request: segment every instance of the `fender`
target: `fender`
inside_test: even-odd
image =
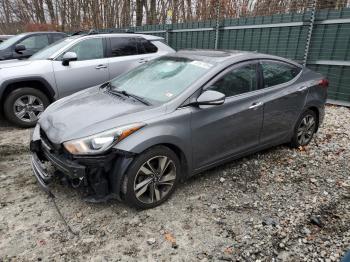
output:
[[[187,108],[175,111],[164,115],[164,119],[157,119],[145,121],[146,126],[135,132],[115,145],[113,148],[136,154],[139,154],[152,147],[159,145],[163,145],[168,147],[176,153],[180,159],[180,161],[186,164],[186,168],[183,173],[184,177],[192,173],[192,149],[191,138],[192,134],[191,129],[191,108]]]
[[[36,76],[32,76],[34,77],[23,77],[11,79],[5,81],[1,84],[0,89],[0,99],[2,99],[4,93],[6,93],[6,90],[9,85],[18,83],[32,81],[37,81],[44,85],[45,90],[43,90],[49,97],[49,99],[52,103],[55,99],[55,97],[57,93],[48,81],[42,77]]]
[[[178,137],[171,135],[164,135],[152,137],[148,137],[140,135],[141,140],[142,138],[142,143],[132,143],[137,139],[136,136],[129,140],[125,143],[121,143],[121,145],[116,144],[116,148],[135,154],[139,154],[152,147],[159,145],[164,145],[169,147],[173,150],[175,148],[179,151],[185,159],[187,166],[186,174],[191,174],[192,166],[192,153],[191,145],[187,145],[182,142]],[[179,157],[181,161],[181,156],[179,156]],[[178,151],[174,153],[179,153]]]
[[[115,163],[113,167],[111,172],[109,172],[109,178],[111,194],[119,201],[123,201],[122,196],[122,186],[124,176],[126,173],[128,168],[132,162],[134,158],[135,157],[129,156],[120,156]]]

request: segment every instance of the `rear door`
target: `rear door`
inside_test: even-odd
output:
[[[152,59],[159,56],[157,53],[157,47],[150,43],[146,40],[142,38],[136,37],[126,37],[116,36],[109,38],[108,52],[107,53],[109,57],[108,61],[109,67],[109,78],[111,79],[122,74],[127,72],[136,67],[147,62]],[[147,45],[144,45],[146,41]]]
[[[261,136],[261,144],[265,145],[266,144],[282,142],[286,140],[290,135],[299,116],[305,104],[308,91],[308,87],[303,82],[298,81],[302,68],[285,62],[270,60],[262,60],[260,63],[260,72],[263,80],[260,88],[262,89],[262,101],[264,104],[264,117],[263,128]]]
[[[101,84],[109,80],[108,64],[108,60],[105,56],[105,47],[106,43],[104,37],[97,37],[95,38],[83,39],[67,50],[56,59],[53,62],[53,66],[56,82],[59,92],[60,97],[66,96],[83,89]],[[62,66],[62,56],[67,52],[75,52],[79,60],[70,62],[68,66]]]
[[[209,165],[232,156],[245,152],[255,147],[259,144],[259,138],[262,126],[263,118],[263,108],[260,99],[259,92],[256,91],[258,82],[257,73],[257,62],[247,62],[230,68],[211,82],[208,89],[218,91],[226,95],[226,99],[224,105],[214,106],[193,107],[191,126],[192,124],[193,157],[196,170],[209,166]]]

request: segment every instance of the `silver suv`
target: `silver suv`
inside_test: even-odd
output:
[[[149,35],[133,34],[95,34],[91,35],[78,35],[63,39],[37,53],[27,60],[23,61],[14,61],[0,62],[0,101],[5,117],[14,124],[23,127],[29,127],[34,126],[39,116],[51,102],[88,87],[99,85],[148,61],[163,55],[176,52],[171,48],[163,43],[163,38]]]

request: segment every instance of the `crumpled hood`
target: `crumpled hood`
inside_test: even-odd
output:
[[[33,62],[29,60],[23,60],[13,59],[15,60],[10,60],[0,61],[0,69],[16,67],[28,66],[29,65]]]
[[[47,136],[53,143],[58,144],[71,140],[88,136],[95,134],[120,126],[140,122],[155,116],[155,111],[159,114],[164,113],[164,108],[158,107],[147,106],[128,98],[125,98],[110,94],[104,90],[100,90],[97,86],[77,93],[57,101],[46,109],[44,113],[40,116],[38,123],[45,132]]]

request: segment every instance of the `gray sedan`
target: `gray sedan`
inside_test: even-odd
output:
[[[152,208],[162,203],[169,198],[180,181],[215,166],[276,145],[288,143],[293,147],[307,146],[323,121],[328,82],[324,77],[292,61],[278,57],[255,53],[235,51],[188,50],[160,58],[143,65],[102,85],[85,90],[55,102],[42,114],[33,134],[31,145],[33,170],[39,182],[45,190],[50,190],[50,183],[55,176],[70,182],[73,187],[85,189],[85,200],[97,202],[115,199],[123,200],[131,206],[139,208]],[[49,163],[57,172],[49,172],[52,168],[46,169]]]

